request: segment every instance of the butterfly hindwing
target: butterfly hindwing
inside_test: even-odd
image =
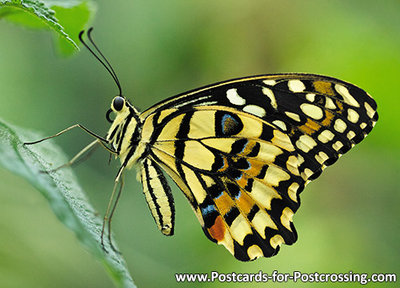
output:
[[[304,74],[286,74],[250,77],[219,83],[171,98],[143,112],[140,116],[144,122],[142,136],[148,147],[148,158],[157,163],[171,176],[188,198],[208,238],[224,246],[239,260],[247,261],[263,256],[269,257],[277,253],[281,244],[292,244],[298,238],[291,219],[300,205],[299,194],[307,183],[319,176],[325,167],[334,163],[339,157],[364,138],[372,128],[377,119],[375,102],[367,93],[353,85],[333,78]]]

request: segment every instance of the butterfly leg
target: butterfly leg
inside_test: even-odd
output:
[[[104,237],[106,225],[107,221],[108,223],[107,229],[108,231],[108,238],[111,249],[115,252],[120,254],[120,253],[115,247],[112,243],[111,232],[111,221],[122,191],[123,185],[123,179],[122,174],[125,167],[126,166],[121,166],[118,172],[114,182],[113,192],[112,192],[108,205],[103,221],[102,229],[101,234],[101,245],[102,249],[106,252],[109,252],[105,248],[104,241]],[[120,184],[120,186],[114,202],[114,199],[118,184]]]
[[[106,144],[103,143],[109,144],[109,142],[106,138],[102,137],[91,131],[87,128],[84,126],[80,124],[75,124],[55,134],[36,141],[30,142],[25,142],[24,145],[31,145],[39,143],[44,141],[61,135],[77,127],[83,130],[90,135],[96,138],[103,147],[110,152],[115,154],[117,152],[112,149],[104,145]]]
[[[32,145],[37,144],[44,141],[61,135],[66,132],[73,129],[74,128],[78,127],[80,128],[92,136],[96,138],[96,140],[92,142],[80,151],[68,162],[54,169],[47,171],[41,171],[44,173],[53,172],[65,167],[71,166],[72,165],[85,153],[89,151],[89,152],[86,156],[86,158],[88,158],[94,150],[96,148],[95,144],[99,144],[108,151],[112,154],[117,154],[117,152],[110,148],[105,145],[109,143],[109,141],[108,140],[96,134],[85,127],[79,124],[75,124],[75,125],[69,127],[53,135],[36,141],[30,142],[25,142],[24,145]]]
[[[96,140],[92,142],[76,154],[71,160],[64,164],[58,167],[44,172],[48,173],[49,172],[54,172],[60,169],[71,166],[75,164],[79,161],[79,162],[84,161],[91,156],[91,155],[98,146],[95,145],[101,143],[97,138]],[[87,153],[83,158],[82,156],[87,152]]]
[[[119,254],[121,253],[114,247],[111,236],[111,224],[112,218],[116,209],[118,202],[120,198],[124,183],[123,174],[121,177],[121,182],[118,194],[117,193],[116,199],[111,210],[110,217],[109,215],[108,222],[108,239],[111,249],[115,252]]]

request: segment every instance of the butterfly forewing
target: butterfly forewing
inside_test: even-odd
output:
[[[147,143],[149,159],[159,164],[183,191],[191,204],[208,238],[224,246],[239,260],[247,261],[263,256],[269,257],[277,253],[282,243],[293,244],[298,236],[291,220],[300,205],[299,194],[307,183],[319,176],[325,166],[330,165],[368,134],[377,120],[376,104],[368,94],[354,85],[329,77],[305,74],[285,74],[249,77],[219,83],[173,97],[143,112],[140,116],[143,123],[142,141]]]

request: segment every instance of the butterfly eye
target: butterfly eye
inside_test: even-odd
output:
[[[113,101],[113,105],[112,103],[113,108],[117,111],[121,111],[123,107],[125,102],[124,98],[120,96],[116,96]]]

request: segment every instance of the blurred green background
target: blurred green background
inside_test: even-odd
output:
[[[400,191],[398,180],[400,176],[400,119],[399,115],[400,51],[400,1],[268,1],[264,0],[242,1],[128,1],[98,1],[98,10],[94,22],[94,38],[112,63],[121,81],[125,95],[142,110],[165,98],[184,91],[230,78],[256,74],[286,72],[308,72],[328,75],[352,82],[368,91],[377,100],[380,119],[369,137],[331,167],[302,193],[302,206],[293,219],[300,238],[294,246],[283,246],[278,256],[247,263],[238,262],[225,249],[208,241],[182,193],[173,185],[176,207],[176,235],[168,239],[157,230],[133,171],[129,171],[123,195],[113,222],[115,235],[136,284],[140,287],[239,287],[240,283],[216,283],[176,284],[175,272],[273,272],[290,273],[295,270],[306,272],[392,272],[399,273],[400,219],[399,215]],[[26,29],[1,20],[0,34],[0,117],[9,122],[50,135],[72,124],[80,123],[103,135],[109,125],[104,116],[117,89],[111,78],[86,50],[66,59],[58,56],[50,32]],[[0,287],[113,287],[112,283],[100,264],[79,244],[74,235],[57,220],[44,198],[27,183],[4,169],[0,169]],[[105,210],[119,162],[107,165],[108,153],[98,150],[92,158],[74,169],[89,198],[101,215]],[[73,131],[55,140],[71,156],[92,139],[80,131]],[[313,284],[289,283],[252,283],[246,286],[279,287],[309,287]],[[368,284],[372,287],[396,287],[392,284]],[[354,284],[333,284],[329,287],[354,287]]]

